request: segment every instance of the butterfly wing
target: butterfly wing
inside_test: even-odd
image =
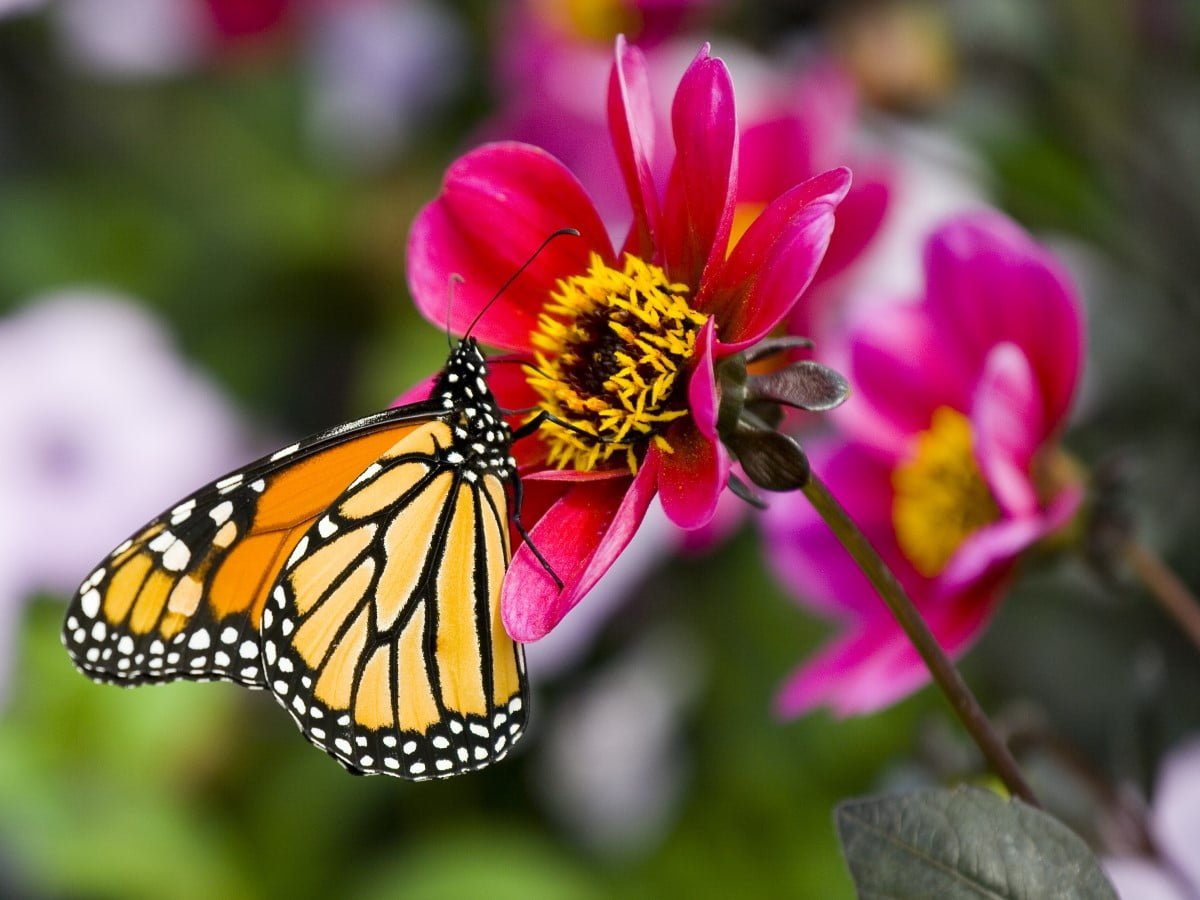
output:
[[[310,526],[356,476],[396,442],[443,413],[422,405],[383,413],[329,431],[283,449],[209,485],[154,520],[115,549],[81,585],[68,610],[61,637],[76,667],[93,679],[130,686],[179,678],[231,680],[252,688],[264,688],[258,631],[261,613],[281,567]]]
[[[526,683],[521,648],[507,636],[499,619],[500,586],[510,558],[507,497],[501,475],[467,469],[452,448],[451,427],[434,421],[404,437],[341,495],[295,545],[263,611],[261,629],[265,677],[278,702],[287,708],[307,738],[352,771],[419,779],[445,777],[483,767],[503,757],[524,728]]]

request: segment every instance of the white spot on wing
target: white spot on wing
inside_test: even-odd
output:
[[[81,611],[89,618],[95,618],[99,611],[101,599],[100,595],[95,589],[91,589],[81,597],[80,605]]]
[[[219,526],[225,523],[232,515],[234,508],[231,501],[225,500],[210,510],[209,515],[213,520],[215,524]]]
[[[162,564],[168,571],[181,572],[186,568],[190,560],[190,550],[182,541],[177,540],[162,554]]]
[[[286,568],[290,568],[296,564],[307,552],[308,540],[308,536],[306,535],[300,539],[289,558],[286,564]]]
[[[210,637],[208,631],[202,628],[193,633],[189,639],[187,645],[190,649],[201,650],[208,648],[210,645]]]
[[[299,449],[300,445],[299,443],[295,443],[284,448],[271,455],[270,460],[275,461],[281,459],[294,453]]]

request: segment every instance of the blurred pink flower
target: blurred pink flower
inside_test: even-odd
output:
[[[1105,870],[1123,900],[1192,900],[1200,894],[1200,794],[1200,736],[1193,736],[1166,755],[1158,775],[1148,824],[1159,858],[1129,856],[1109,857],[1104,860]]]
[[[828,243],[835,208],[850,184],[847,170],[830,171],[790,190],[771,204],[729,250],[738,170],[736,121],[731,81],[724,65],[703,47],[679,83],[671,114],[677,151],[664,192],[658,191],[649,164],[655,137],[643,54],[619,40],[608,93],[611,135],[635,220],[618,254],[592,201],[568,169],[540,148],[513,143],[487,145],[452,164],[440,195],[419,214],[409,239],[409,285],[418,307],[433,323],[447,322],[447,283],[452,272],[465,276],[449,313],[449,325],[461,333],[544,237],[568,225],[581,231],[581,238],[564,238],[546,248],[499,298],[473,331],[482,342],[513,351],[539,370],[527,380],[515,366],[493,374],[492,387],[503,407],[514,409],[538,405],[607,439],[590,443],[559,425],[544,425],[522,459],[532,539],[565,583],[559,591],[527,545],[517,551],[505,582],[502,606],[506,628],[516,640],[533,641],[548,633],[598,580],[630,541],[654,496],[659,495],[666,515],[679,527],[698,527],[710,519],[729,472],[729,455],[717,437],[715,362],[755,344],[784,318],[811,281]],[[623,374],[621,355],[649,353],[655,347],[653,384]],[[579,360],[606,359],[613,369],[596,372]],[[630,377],[628,396],[611,385]]]
[[[794,308],[789,327],[790,333],[813,337],[824,333],[819,321],[837,295],[819,288],[847,271],[867,249],[883,223],[889,205],[895,173],[892,163],[884,155],[865,153],[854,145],[859,112],[857,91],[851,78],[833,62],[825,59],[809,66],[799,77],[790,76],[764,88],[757,113],[742,130],[741,148],[744,176],[739,182],[735,236],[741,223],[750,223],[760,210],[790,187],[834,166],[846,165],[855,173],[854,184],[837,211],[835,229],[830,245],[806,302]]]
[[[0,637],[0,695],[12,656],[12,629],[22,602],[35,592],[67,593],[112,546],[184,493],[228,469],[252,449],[227,402],[207,379],[183,362],[158,324],[131,302],[106,292],[80,289],[45,295],[0,322],[0,460]]]
[[[960,656],[981,632],[1023,552],[1068,521],[1081,501],[1077,486],[1056,486],[1050,476],[1056,437],[1063,426],[1079,378],[1083,349],[1081,310],[1072,285],[1055,260],[1012,222],[993,212],[955,217],[932,235],[925,252],[925,294],[920,302],[877,306],[849,329],[849,377],[855,393],[836,417],[841,434],[809,443],[811,464],[902,581],[947,652]],[[867,713],[897,701],[928,681],[927,670],[861,572],[801,495],[777,497],[762,519],[769,559],[782,582],[809,608],[838,622],[843,633],[791,678],[777,700],[780,713],[793,716],[825,704],[841,715]]]

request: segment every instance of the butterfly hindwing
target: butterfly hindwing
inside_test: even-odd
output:
[[[269,687],[309,739],[353,771],[399,775],[411,779],[446,777],[486,766],[504,756],[524,727],[525,682],[522,651],[506,634],[499,619],[500,588],[509,559],[507,501],[502,473],[463,466],[463,431],[438,421],[408,435],[363,473],[307,532],[285,566],[262,617],[263,656]]]
[[[507,484],[518,484],[510,431],[486,383],[486,362],[473,339],[464,339],[452,352],[430,400],[350,423],[284,449],[209,485],[154,520],[116,549],[82,584],[67,613],[62,638],[76,666],[95,680],[131,685],[177,679],[223,679],[270,690],[310,740],[352,771],[417,779],[444,777],[480,768],[503,757],[523,731],[526,713],[526,682],[521,648],[508,637],[499,618],[501,585],[511,556]]]
[[[426,407],[380,414],[297,443],[207,486],[158,517],[118,547],[86,578],[73,599],[64,623],[63,641],[76,665],[92,679],[129,686],[178,679],[231,680],[252,688],[265,687],[260,657],[259,618],[280,567],[313,521],[372,459],[434,414]]]

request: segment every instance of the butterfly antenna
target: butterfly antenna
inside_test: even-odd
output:
[[[463,336],[469,336],[478,322],[488,310],[537,258],[551,242],[560,237],[569,235],[578,237],[581,233],[577,229],[568,227],[557,230],[548,236],[531,255],[500,287],[474,318]]]
[[[452,350],[454,346],[450,325],[451,319],[451,311],[455,293],[455,285],[464,284],[465,280],[461,274],[457,273],[452,273],[449,277],[447,311],[445,326],[445,331],[448,347]]]

